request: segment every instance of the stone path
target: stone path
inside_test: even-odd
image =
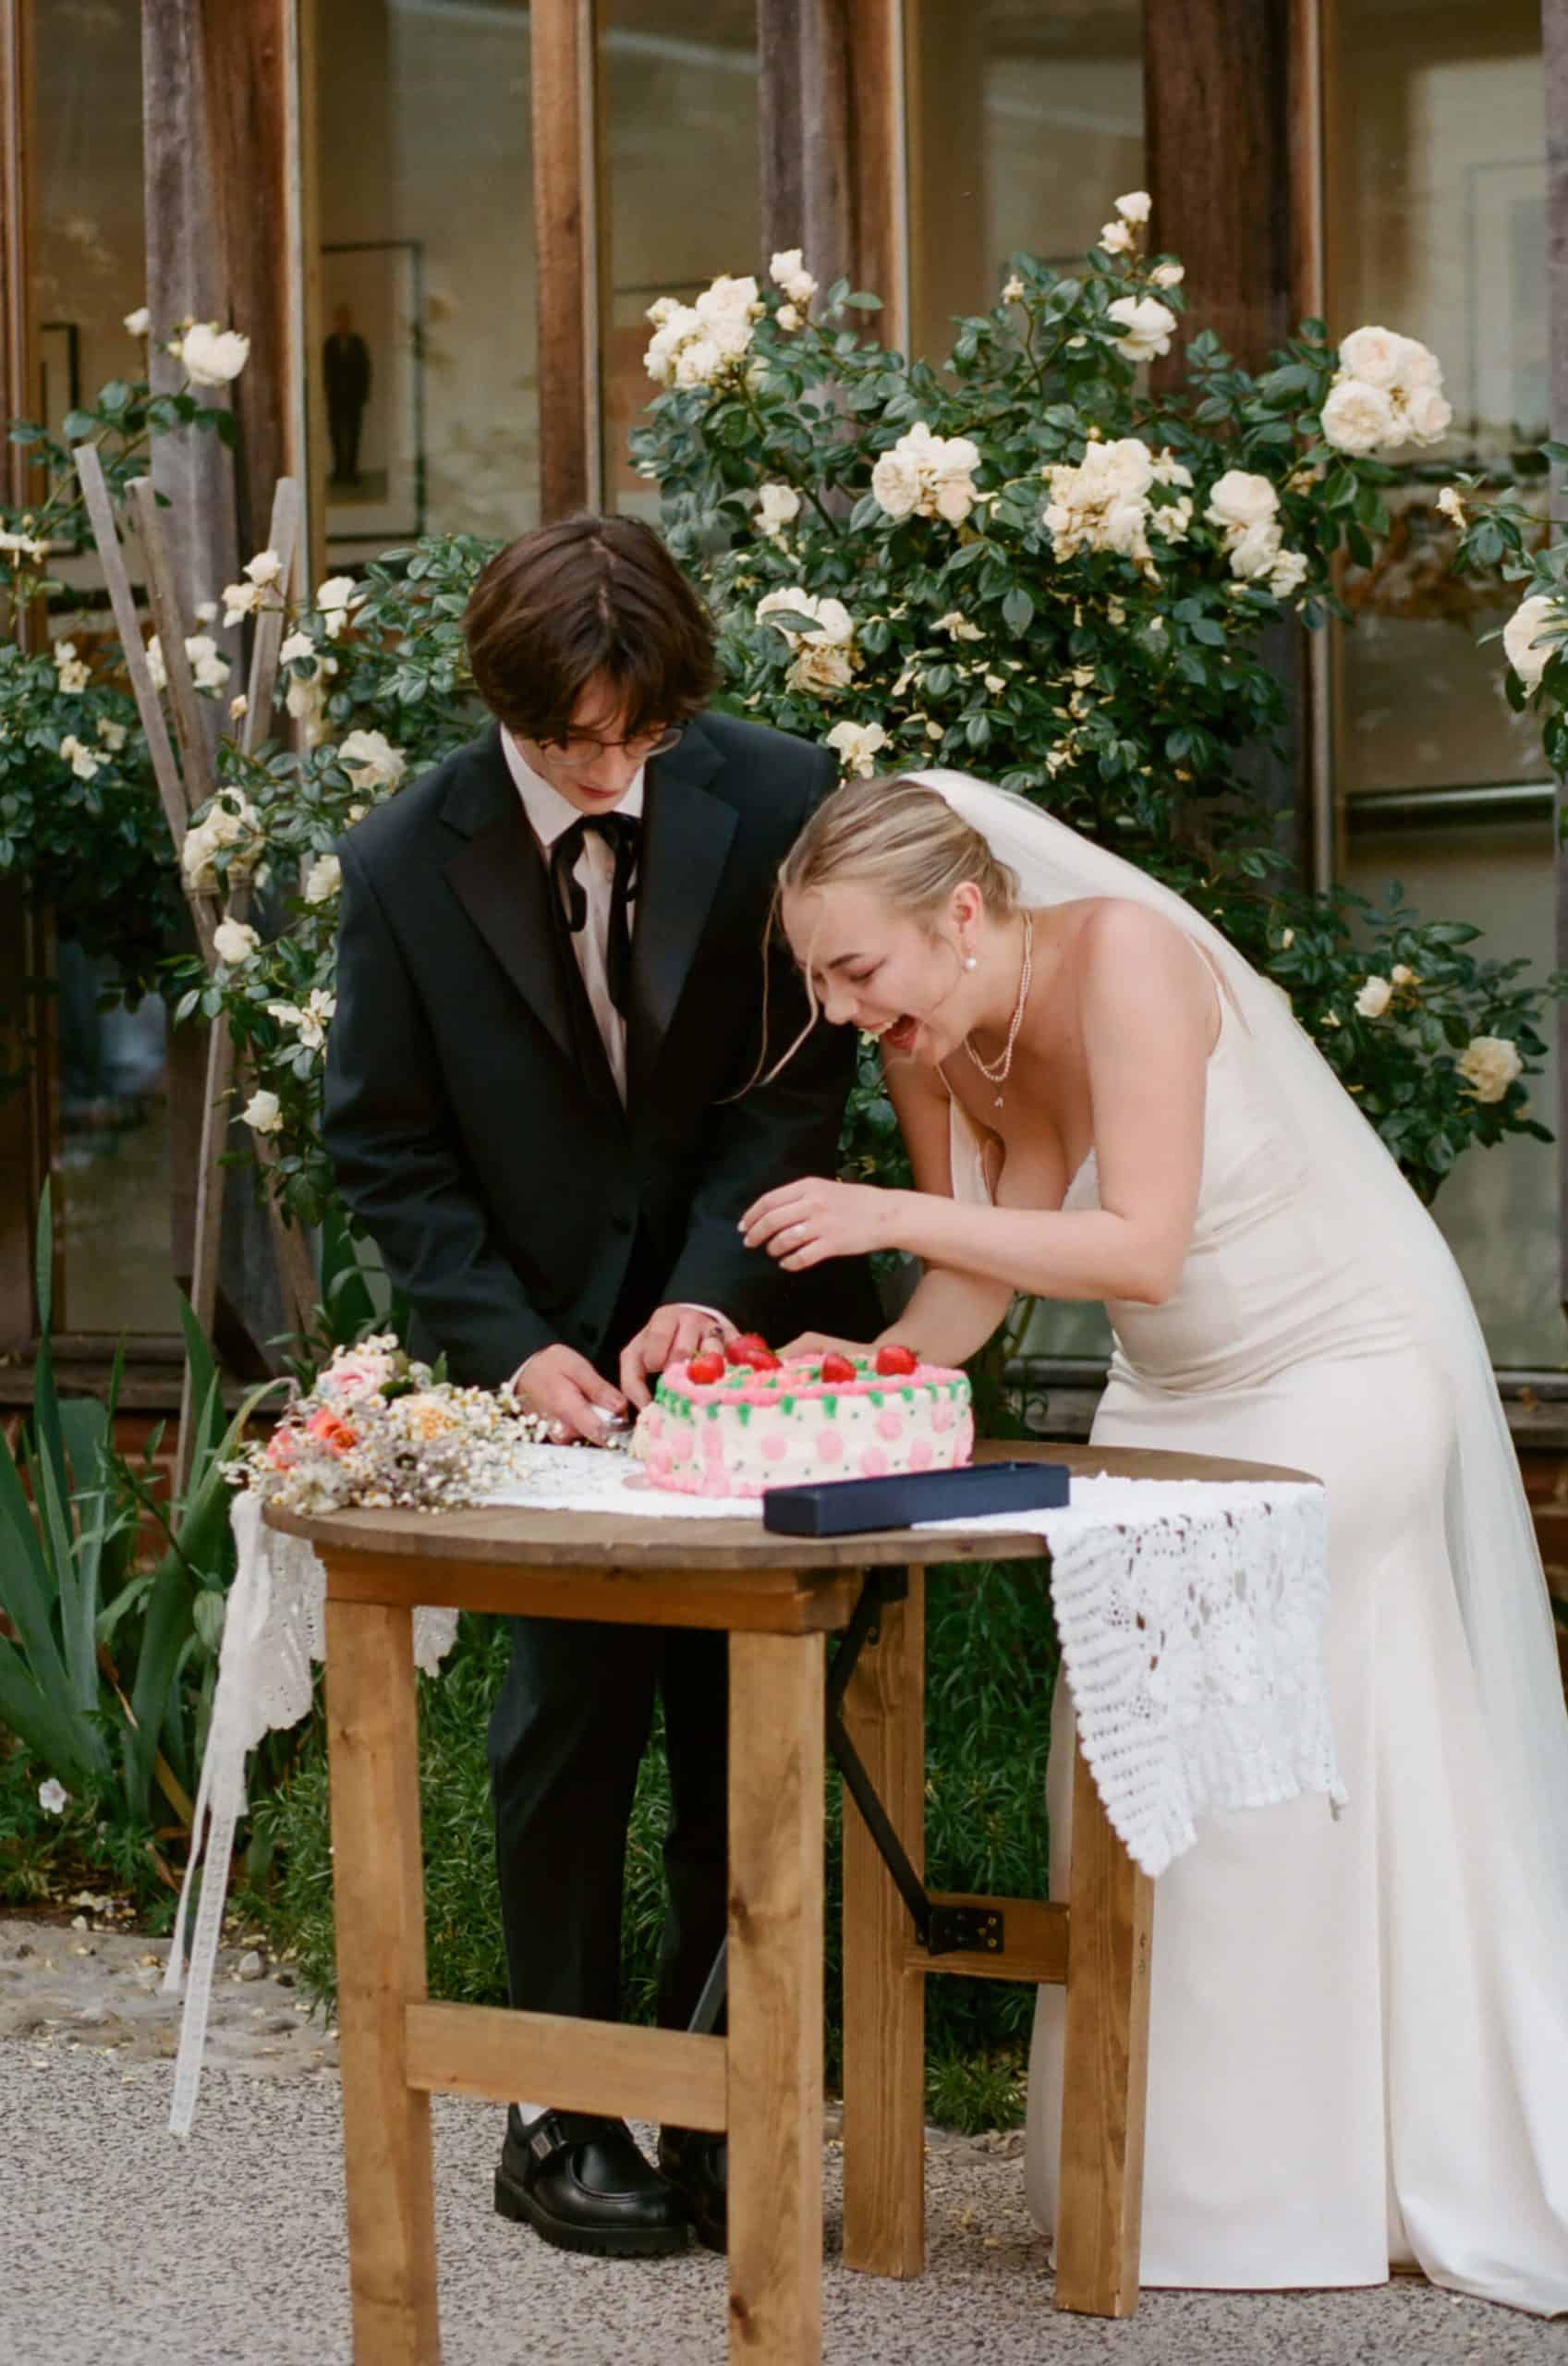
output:
[[[213,2040],[194,2131],[183,2143],[165,2130],[178,2005],[156,1993],[164,1945],[103,1928],[89,1908],[79,1930],[0,1919],[0,2353],[13,2366],[351,2366],[335,2043],[300,2007],[286,1977],[242,1945],[224,1951],[213,2003]],[[1054,2315],[1044,2245],[1024,2211],[1016,2138],[933,2139],[928,2161],[930,2272],[910,2285],[871,2281],[841,2267],[838,2148],[828,2144],[824,2366],[1038,2366],[1055,2360],[1139,2366],[1563,2366],[1568,2329],[1440,2293],[1417,2280],[1343,2294],[1234,2295],[1149,2293],[1126,2324]],[[490,2198],[499,2116],[493,2105],[434,2099],[444,2366],[724,2366],[723,2263],[699,2250],[670,2262],[614,2263],[564,2256],[493,2215]]]

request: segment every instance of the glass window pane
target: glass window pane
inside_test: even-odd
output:
[[[760,271],[759,82],[756,0],[602,0],[599,14],[608,221],[602,363],[605,507],[657,517],[658,494],[634,473],[626,455],[627,434],[654,391],[642,361],[650,335],[646,309],[660,295],[689,301],[721,273],[744,275]]]
[[[1558,1301],[1557,1153],[1552,1146],[1522,1139],[1467,1153],[1440,1191],[1433,1212],[1465,1274],[1495,1361],[1503,1366],[1554,1367],[1568,1361],[1568,1332]],[[1354,834],[1346,884],[1379,899],[1391,880],[1402,883],[1408,900],[1429,918],[1463,918],[1486,932],[1474,950],[1484,957],[1528,957],[1541,977],[1554,965],[1554,887],[1550,814],[1538,820]],[[1532,1089],[1532,1115],[1556,1131],[1557,1061],[1552,1054]]]
[[[37,359],[36,412],[59,433],[67,410],[111,378],[141,376],[145,348],[124,327],[124,316],[142,303],[145,286],[140,21],[137,8],[104,8],[91,0],[34,0],[36,212],[32,307]],[[56,948],[55,1201],[63,1250],[64,1287],[55,1327],[84,1333],[174,1333],[179,1325],[172,1269],[164,1005],[149,996],[136,1012],[101,1006],[115,984],[112,965],[63,936]],[[69,640],[91,665],[112,642],[96,557],[84,534],[82,550],[59,554],[53,570],[69,589],[49,616],[50,637]]]
[[[322,354],[328,562],[350,565],[419,531],[513,535],[538,521],[538,396],[528,10],[522,0],[335,0],[316,11]]]
[[[1328,79],[1329,311],[1337,329],[1378,322],[1421,339],[1440,355],[1455,419],[1452,436],[1406,468],[1393,504],[1395,531],[1369,571],[1351,571],[1345,592],[1358,613],[1357,630],[1341,636],[1337,670],[1337,786],[1345,798],[1380,789],[1544,778],[1538,736],[1527,720],[1511,715],[1502,695],[1501,651],[1477,642],[1501,625],[1513,598],[1450,577],[1453,531],[1435,510],[1435,494],[1456,468],[1509,470],[1521,448],[1547,433],[1548,317],[1546,273],[1544,80],[1539,0],[1410,6],[1407,0],[1364,0],[1334,12],[1338,39]]]
[[[911,226],[914,350],[925,356],[946,355],[953,315],[988,308],[995,301],[1011,255],[1022,250],[1057,262],[1076,260],[1094,242],[1117,194],[1143,185],[1142,0],[1064,0],[1043,6],[1022,0],[926,0],[918,13],[918,48],[910,62]]]

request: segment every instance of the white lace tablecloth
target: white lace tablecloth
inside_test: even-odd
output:
[[[1317,1484],[1138,1481],[1075,1477],[1069,1507],[925,1524],[925,1530],[1038,1534],[1051,1556],[1053,1607],[1082,1747],[1112,1825],[1139,1866],[1155,1876],[1195,1841],[1201,1813],[1266,1806],[1315,1790],[1337,1806],[1345,1799],[1336,1768],[1319,1638],[1328,1600],[1325,1495]],[[266,1731],[296,1724],[311,1706],[311,1662],[323,1656],[324,1570],[310,1544],[265,1527],[256,1496],[242,1493],[233,1507],[238,1565],[225,1619],[213,1710],[196,1806],[190,1859],[164,1981],[171,1992],[180,1988],[188,1906],[205,1834],[205,1874],[195,1924],[170,2125],[183,2134],[193,2119],[236,1823],[245,1809],[245,1761]],[[538,1509],[672,1518],[758,1518],[755,1500],[687,1497],[652,1490],[623,1454],[533,1445],[518,1449],[518,1480],[488,1500]],[[413,1620],[416,1662],[433,1674],[456,1636],[456,1612],[420,1609]]]

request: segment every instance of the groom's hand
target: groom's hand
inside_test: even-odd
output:
[[[658,1309],[641,1331],[627,1344],[620,1359],[620,1380],[626,1396],[640,1409],[651,1400],[646,1376],[662,1372],[673,1362],[685,1360],[707,1348],[723,1349],[726,1327],[710,1310],[685,1304],[668,1304]]]
[[[522,1409],[538,1415],[549,1424],[551,1436],[557,1443],[603,1443],[607,1422],[626,1413],[626,1401],[619,1390],[602,1378],[586,1358],[559,1341],[535,1354],[525,1362],[509,1385],[514,1400]]]

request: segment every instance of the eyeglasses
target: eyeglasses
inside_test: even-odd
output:
[[[684,726],[670,726],[659,732],[620,741],[607,740],[592,736],[575,735],[541,741],[542,746],[574,762],[589,762],[608,752],[620,752],[642,763],[673,750],[683,737]]]

